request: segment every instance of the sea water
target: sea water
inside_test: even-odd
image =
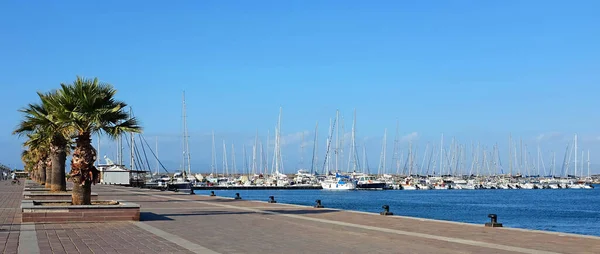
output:
[[[269,196],[274,196],[277,203],[284,203],[311,206],[315,205],[315,200],[320,199],[325,207],[330,208],[379,213],[382,209],[382,205],[390,205],[390,211],[397,215],[442,220],[482,224],[489,221],[488,214],[497,214],[499,223],[503,223],[504,227],[510,227],[600,236],[600,186],[596,185],[594,189],[540,189],[526,190],[522,189],[508,190],[414,190],[410,191],[400,190],[371,191],[367,190],[345,191],[317,190],[215,190],[216,196],[233,197],[239,192],[242,199],[267,201]],[[208,195],[210,191],[197,189],[196,193],[200,195]]]

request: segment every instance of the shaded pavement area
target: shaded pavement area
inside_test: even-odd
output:
[[[142,208],[139,222],[81,223],[40,223],[32,225],[36,235],[26,243],[41,253],[600,253],[600,238],[556,233],[504,228],[486,228],[480,225],[391,216],[382,216],[373,214],[251,201],[124,187],[97,185],[92,188],[102,200],[122,200],[140,204]],[[14,208],[19,206],[21,188],[9,186],[1,186],[13,191],[1,198],[3,228],[10,216],[10,232],[0,232],[1,240],[6,241],[4,253],[11,253],[25,246],[19,246],[20,217]]]

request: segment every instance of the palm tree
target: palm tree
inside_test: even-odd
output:
[[[57,97],[57,92],[53,92],[45,94],[38,92],[41,103],[37,104],[30,104],[26,107],[20,110],[24,115],[24,119],[20,123],[13,133],[19,135],[35,133],[35,139],[42,139],[46,147],[46,151],[42,151],[47,159],[46,164],[46,171],[45,175],[46,187],[50,187],[52,191],[66,191],[66,181],[65,177],[66,157],[69,141],[71,135],[70,130],[66,125],[60,122],[54,114],[56,110],[51,102],[53,97]]]
[[[38,171],[35,160],[34,156],[35,156],[34,152],[28,148],[27,149],[22,151],[21,155],[21,159],[23,163],[25,170],[30,172],[34,172],[33,175],[33,179],[39,183],[41,184],[45,184],[45,170],[40,170]]]
[[[51,165],[48,164],[49,160],[47,139],[39,132],[34,132],[27,134],[28,139],[25,141],[24,146],[28,147],[28,153],[30,157],[31,163],[30,170],[37,172],[38,180],[39,184],[44,184],[46,188],[51,188],[52,184],[50,180],[51,169]]]
[[[72,156],[70,178],[74,184],[72,198],[73,205],[91,205],[91,184],[98,183],[98,171],[93,165],[96,160],[97,154],[91,142],[91,135],[98,134],[105,134],[114,139],[118,138],[122,133],[131,132],[141,132],[141,128],[138,124],[137,120],[124,111],[128,104],[114,99],[117,91],[109,84],[99,82],[98,78],[86,79],[78,76],[72,84],[61,84],[61,88],[55,96],[48,97],[46,101],[56,110],[55,115],[58,122],[65,125],[76,134],[76,146]]]

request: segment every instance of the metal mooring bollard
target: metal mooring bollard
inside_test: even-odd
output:
[[[384,215],[385,216],[389,215],[393,215],[393,213],[389,212],[389,205],[384,205],[381,207],[385,210],[381,212],[380,211],[380,215]]]
[[[316,200],[316,204],[315,204],[314,208],[323,208],[325,207],[321,204],[321,200]]]
[[[212,197],[216,196],[213,190],[212,192],[211,190],[210,195]]]
[[[241,199],[243,198],[241,198],[239,193],[237,193],[236,192],[235,197],[234,199],[238,200]]]
[[[502,227],[502,224],[497,222],[497,215],[495,214],[489,214],[488,217],[489,217],[491,221],[485,224],[486,227]]]
[[[269,196],[269,200],[268,203],[277,203],[277,201],[275,201],[274,196]]]

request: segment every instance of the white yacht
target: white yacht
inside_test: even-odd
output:
[[[322,188],[326,190],[355,190],[357,186],[356,182],[350,178],[350,177],[337,174],[334,176],[329,176],[323,181],[321,183]]]

